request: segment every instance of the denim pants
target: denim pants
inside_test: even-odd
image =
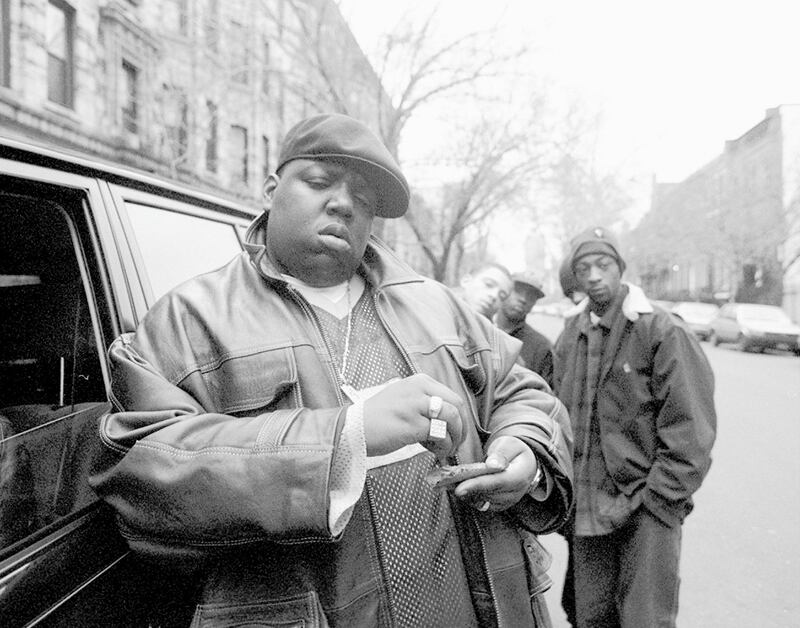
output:
[[[576,616],[579,628],[649,628],[674,627],[678,608],[679,560],[681,541],[681,526],[669,527],[657,519],[645,507],[640,507],[623,527],[607,535],[574,537],[572,545],[574,564]]]

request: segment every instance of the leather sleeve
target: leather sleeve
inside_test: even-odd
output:
[[[486,359],[493,364],[488,370],[492,375],[487,380],[487,390],[484,394],[490,397],[487,430],[490,434],[486,446],[495,438],[505,435],[518,437],[532,448],[539,462],[544,465],[551,485],[548,498],[542,503],[526,496],[513,510],[513,514],[531,531],[542,533],[553,531],[562,525],[568,516],[573,501],[572,467],[572,432],[566,408],[552,393],[542,377],[515,363],[515,357],[518,350],[512,339],[495,329],[493,344],[493,356]]]
[[[188,392],[167,380],[135,347],[127,335],[115,341],[108,352],[112,375],[112,398],[117,411],[103,417],[99,430],[104,448],[94,467],[91,483],[96,492],[117,510],[124,536],[141,551],[158,553],[167,548],[188,552],[216,547],[233,546],[257,540],[288,540],[328,538],[329,472],[334,451],[344,419],[345,408],[307,409],[284,409],[252,416],[234,416],[206,411]]]

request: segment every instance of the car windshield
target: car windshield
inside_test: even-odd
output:
[[[718,311],[718,307],[714,304],[702,303],[692,303],[686,302],[677,304],[673,310],[673,311],[679,314],[684,315],[684,314],[694,316],[704,317],[708,318],[716,315]]]
[[[778,307],[765,305],[748,305],[746,306],[739,306],[738,314],[738,318],[745,320],[784,323],[792,323],[786,313]]]

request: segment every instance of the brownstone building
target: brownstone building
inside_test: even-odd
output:
[[[800,105],[782,105],[766,111],[765,118],[737,139],[725,142],[723,153],[680,183],[654,183],[650,211],[631,235],[631,263],[646,291],[654,298],[718,300],[781,304],[794,319],[800,319],[800,152]]]
[[[336,110],[356,115],[377,129],[380,83],[333,0],[0,0],[0,133],[61,145],[227,193],[257,204],[263,180],[273,164],[286,126],[313,112]]]

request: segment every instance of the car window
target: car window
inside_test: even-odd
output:
[[[221,267],[242,249],[234,225],[183,213],[126,201],[128,217],[133,228],[154,297],[158,298],[177,285],[194,276]]]
[[[86,272],[82,272],[80,247],[73,222],[63,207],[44,199],[2,193],[0,197],[0,405],[0,551],[96,501],[86,481],[90,462],[99,440],[95,438],[97,418],[107,407],[100,346],[87,294],[91,294]]]
[[[718,307],[712,304],[700,303],[680,303],[673,310],[673,312],[683,315],[702,317],[712,317],[716,315],[718,311]]]
[[[747,305],[745,306],[740,306],[739,314],[739,318],[744,320],[779,323],[784,324],[790,324],[791,321],[788,315],[784,311],[777,307],[765,305]]]

